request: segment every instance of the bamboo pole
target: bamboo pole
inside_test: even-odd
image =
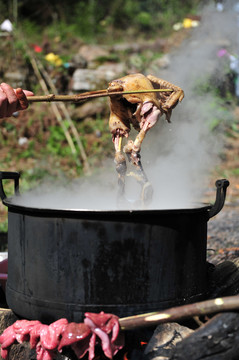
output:
[[[54,113],[58,121],[64,132],[65,136],[73,154],[76,154],[77,152],[73,141],[71,136],[64,123],[61,115],[60,112],[57,107],[56,104],[52,103],[51,106]],[[40,84],[42,88],[42,89],[45,93],[49,93],[45,82],[41,75],[40,71],[39,71],[37,63],[35,58],[31,55],[29,51],[28,50],[28,55],[29,55],[32,66]]]
[[[20,30],[17,31],[19,32],[14,35],[17,36],[17,39],[21,38],[21,40],[24,40],[23,45],[26,52],[29,57],[32,66],[35,74],[39,82],[41,87],[45,94],[48,94],[48,95],[45,96],[49,96],[49,93],[47,86],[44,80],[38,67],[37,61],[35,57],[31,52],[25,40],[23,35]],[[63,131],[72,153],[74,156],[77,152],[76,148],[70,133],[69,132],[64,123],[63,119],[59,110],[56,104],[52,103],[51,106],[52,110],[55,115],[57,120]]]
[[[57,107],[55,103],[51,104],[52,109],[59,123],[63,130],[68,143],[71,149],[72,154],[76,154],[76,149],[73,141],[71,136],[64,123],[61,115],[60,112]],[[45,82],[41,75],[41,74],[38,68],[37,63],[34,57],[32,56],[30,56],[30,60],[35,73],[41,86],[43,91],[47,94],[48,90]]]
[[[125,95],[132,94],[147,93],[168,92],[172,92],[175,90],[169,89],[151,89],[147,90],[127,91],[111,92],[106,90],[101,90],[82,93],[83,94],[69,95],[61,95],[51,94],[39,96],[28,96],[27,99],[30,103],[35,102],[57,102],[61,101],[66,102],[72,102],[76,103],[80,101],[86,100],[92,98],[104,97],[116,95]]]
[[[224,311],[239,310],[239,295],[213,299],[186,305],[175,307],[157,312],[154,312],[143,314],[122,318],[119,319],[119,323],[122,330],[131,330],[142,327],[146,327],[155,326],[161,323],[180,321],[186,319],[196,316],[200,316],[212,314],[217,313]]]
[[[81,158],[82,158],[84,169],[86,174],[90,174],[90,166],[88,162],[87,156],[78,132],[75,126],[73,121],[70,116],[69,112],[66,106],[63,102],[59,102],[59,104],[58,105],[64,115],[70,126],[70,128],[77,144],[79,149]],[[54,91],[58,96],[57,90],[50,76],[45,69],[41,62],[37,59],[37,63],[39,68],[46,80],[52,91]]]

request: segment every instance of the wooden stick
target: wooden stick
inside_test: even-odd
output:
[[[69,132],[64,123],[63,119],[59,110],[56,104],[52,103],[51,102],[51,107],[55,115],[57,120],[62,128],[68,143],[71,149],[72,154],[76,154],[77,152],[76,148],[70,133]],[[27,54],[29,55],[30,61],[32,65],[34,72],[37,77],[42,89],[44,92],[49,94],[47,86],[44,80],[38,67],[38,66],[37,62],[35,58],[28,49],[27,46],[25,46]],[[45,95],[48,96],[50,95]]]
[[[239,295],[226,297],[213,299],[186,305],[175,307],[158,312],[155,312],[122,318],[119,319],[120,326],[122,330],[131,330],[142,327],[148,327],[157,325],[161,323],[172,322],[185,319],[196,316],[201,316],[216,313],[223,311],[238,310],[239,308]]]
[[[128,91],[114,92],[109,92],[106,90],[102,90],[87,92],[81,94],[71,95],[56,95],[52,94],[39,96],[28,96],[27,99],[30,103],[33,102],[56,102],[60,101],[69,102],[74,102],[74,103],[85,100],[90,98],[94,98],[110,96],[115,95],[124,95],[131,94],[144,93],[165,92],[172,92],[175,90],[169,89],[151,89],[149,90]]]
[[[90,167],[85,150],[82,143],[80,136],[73,121],[70,116],[69,112],[64,102],[59,102],[57,105],[61,110],[65,118],[68,122],[70,126],[71,131],[78,146],[83,163],[84,169],[87,174],[90,174]],[[58,91],[51,78],[47,71],[45,69],[42,63],[39,59],[36,59],[37,64],[42,74],[50,87],[51,91],[58,95]],[[50,104],[53,105],[53,103]],[[48,94],[49,96],[49,91]]]

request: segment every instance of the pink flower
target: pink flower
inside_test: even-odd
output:
[[[217,56],[220,57],[222,57],[226,55],[228,55],[228,53],[226,49],[221,49],[217,52]]]

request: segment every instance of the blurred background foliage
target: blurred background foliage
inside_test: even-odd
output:
[[[112,1],[106,0],[71,0],[65,1],[49,0],[38,0],[37,2],[30,0],[0,0],[0,22],[8,18],[14,23],[18,22],[31,24],[34,29],[38,28],[40,32],[46,27],[53,26],[55,31],[57,27],[65,28],[65,30],[72,31],[75,35],[89,40],[98,37],[104,39],[104,36],[111,35],[117,36],[120,30],[135,29],[131,31],[135,34],[141,31],[145,33],[153,33],[160,30],[166,35],[171,29],[174,23],[181,20],[188,12],[192,13],[197,6],[202,1],[198,0],[184,0],[183,2],[180,0],[116,0]]]

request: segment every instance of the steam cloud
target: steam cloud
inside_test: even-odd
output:
[[[199,29],[194,29],[190,38],[183,43],[180,48],[170,55],[170,65],[165,69],[157,69],[153,75],[174,83],[185,90],[185,98],[173,112],[171,124],[166,123],[164,118],[160,119],[153,131],[149,131],[143,144],[141,155],[142,162],[146,173],[154,188],[154,197],[150,208],[160,209],[189,207],[195,202],[200,201],[201,194],[205,188],[210,172],[218,160],[217,155],[221,146],[221,141],[211,134],[208,125],[209,120],[215,116],[215,109],[211,109],[211,100],[210,95],[200,96],[195,93],[194,88],[201,77],[205,78],[214,71],[217,64],[217,51],[226,43],[233,47],[232,41],[232,31],[236,32],[236,16],[234,16],[235,23],[232,22],[233,11],[230,7],[223,13],[216,13],[213,2],[204,8],[202,15],[202,21]],[[19,199],[24,205],[51,208],[96,209],[117,209],[117,175],[114,169],[112,163],[105,163],[102,173],[90,179],[75,181],[69,186],[67,191],[64,186],[59,188],[38,189],[25,194]],[[132,201],[139,198],[140,189],[131,179],[127,177],[127,197]],[[112,144],[112,155],[114,150]]]

